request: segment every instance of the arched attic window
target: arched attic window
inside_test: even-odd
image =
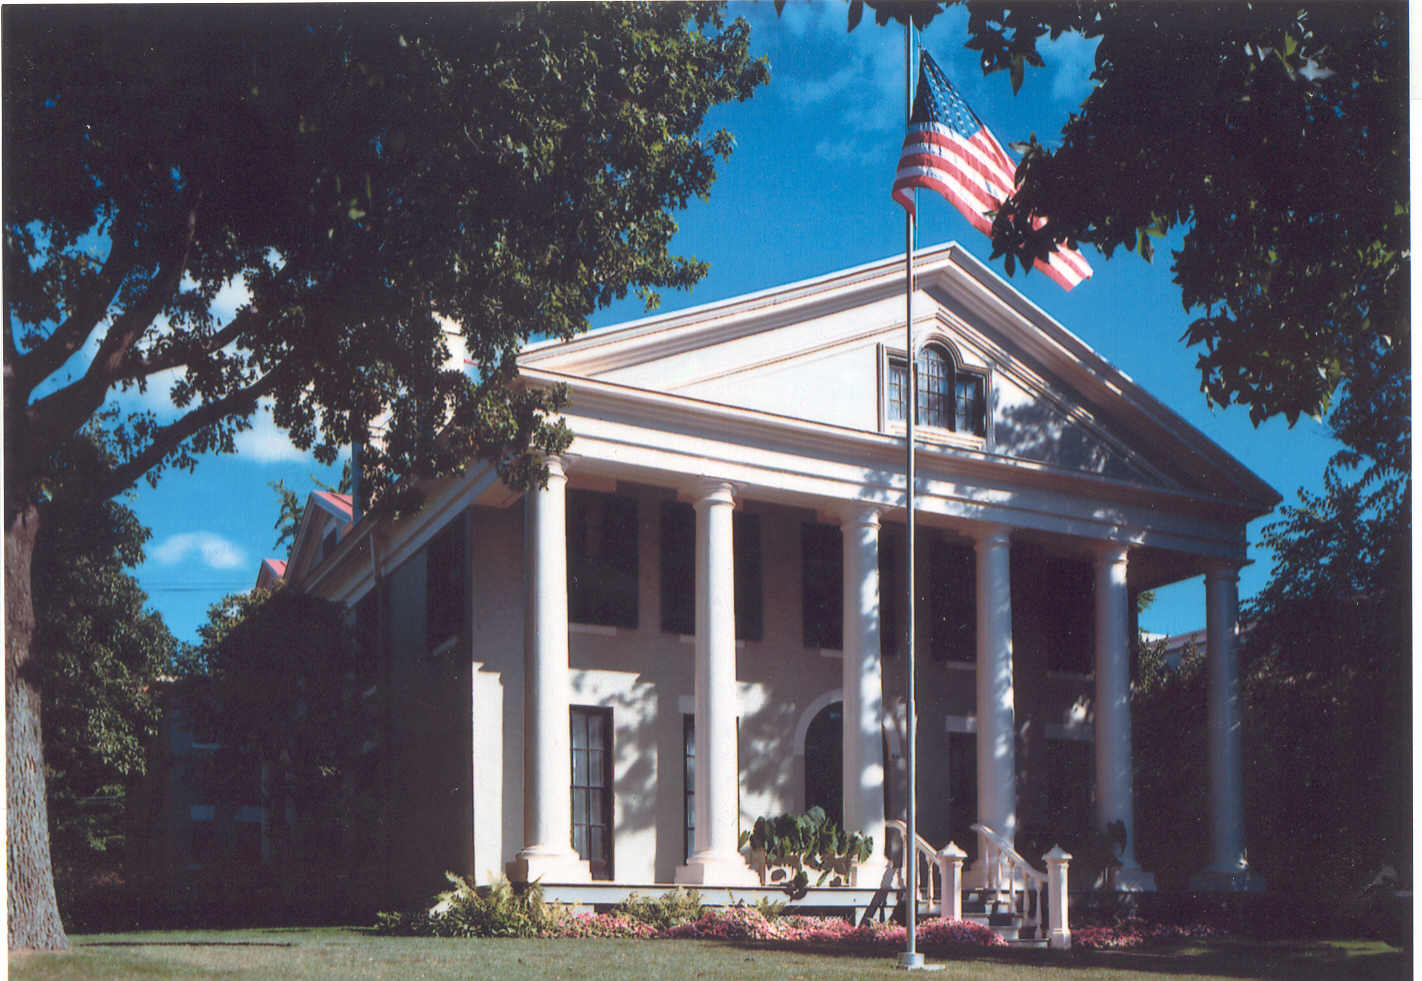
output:
[[[940,343],[929,343],[920,350],[918,358],[918,402],[915,420],[917,425],[980,436],[985,435],[985,377],[981,374],[959,366],[956,358]],[[892,422],[904,422],[907,387],[906,359],[902,357],[889,357],[887,418]]]

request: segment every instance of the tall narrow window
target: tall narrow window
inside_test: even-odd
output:
[[[1051,602],[1043,602],[1048,664],[1050,670],[1090,675],[1094,669],[1094,570],[1090,562],[1067,558],[1051,558],[1046,563],[1041,587],[1050,591]]]
[[[971,825],[977,821],[977,780],[976,735],[972,733],[950,732],[948,738],[949,797],[948,802],[951,840],[959,843],[971,855],[975,857],[978,837],[971,829]]]
[[[451,639],[460,635],[463,629],[465,609],[465,576],[464,519],[462,515],[449,522],[431,541],[426,550],[426,617],[427,649],[432,651]]]
[[[666,632],[688,635],[695,633],[695,513],[691,504],[680,501],[664,501],[661,506],[660,523],[660,594],[661,628]]]
[[[582,490],[570,490],[567,495],[567,554],[569,619],[574,622],[610,626],[636,628],[638,621],[638,547],[637,502],[632,497]]]
[[[588,860],[593,879],[611,879],[613,874],[612,713],[610,708],[575,706],[570,708],[572,773],[571,782],[572,806],[572,846],[582,859]]]
[[[1095,743],[1088,740],[1047,738],[1046,743],[1048,828],[1055,833],[1065,835],[1079,834],[1091,828],[1093,807],[1094,765]]]
[[[684,713],[683,720],[684,763],[684,860],[688,859],[695,851],[695,736],[694,715]]]
[[[904,546],[896,530],[891,533],[886,529],[880,534],[879,547],[879,598],[881,653],[885,656],[898,655],[906,650],[905,638],[906,628],[905,606],[903,595],[905,589]]]
[[[762,564],[760,520],[757,514],[738,511],[733,514],[734,596],[735,632],[738,639],[760,641],[763,634]]]
[[[842,650],[843,622],[843,556],[841,531],[837,526],[806,523],[802,525],[802,601],[804,645],[809,648]]]
[[[661,542],[661,626],[664,631],[689,635],[695,633],[695,515],[693,505],[678,501],[663,502],[660,516]],[[763,600],[760,520],[757,514],[736,511],[733,516],[734,607],[737,639],[760,640],[763,635]]]
[[[964,372],[958,372],[955,382],[955,430],[980,436],[985,435],[984,378]]]
[[[934,539],[930,545],[929,597],[928,618],[931,650],[935,659],[973,663],[976,657],[976,623],[975,558],[972,547]]]

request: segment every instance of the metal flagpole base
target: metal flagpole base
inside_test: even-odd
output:
[[[919,952],[910,953],[902,950],[897,957],[896,968],[913,971],[945,971],[946,965],[938,964],[930,965],[925,963],[923,954]]]

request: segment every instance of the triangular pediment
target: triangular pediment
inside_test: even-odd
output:
[[[945,425],[919,427],[926,453],[1013,462],[1168,490],[1232,490],[1239,499],[1266,506],[1278,497],[1268,486],[954,244],[927,251],[916,260],[915,329],[918,346],[932,345],[948,367],[940,389],[952,401],[955,379],[981,388],[980,422],[974,424],[971,404],[960,419],[949,409]],[[528,370],[845,429],[901,437],[904,429],[893,408],[895,371],[901,372],[905,348],[902,259],[891,260],[691,310],[595,331],[567,343],[532,345],[519,361]]]

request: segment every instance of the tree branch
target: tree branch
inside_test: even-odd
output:
[[[26,414],[30,422],[33,445],[51,446],[80,427],[102,404],[106,393],[113,383],[123,377],[123,366],[133,346],[160,312],[179,284],[196,231],[197,208],[195,203],[187,211],[184,231],[166,261],[137,301],[117,317],[107,332],[95,357],[82,377],[27,407]]]
[[[283,367],[279,365],[250,385],[192,410],[170,424],[157,429],[148,446],[135,456],[114,468],[99,488],[98,497],[108,499],[128,489],[146,472],[156,466],[185,440],[229,415],[240,414],[254,410],[259,399],[276,389],[284,374]]]
[[[115,222],[116,230],[111,237],[110,252],[103,266],[69,316],[43,341],[32,350],[17,359],[15,376],[24,401],[28,401],[29,393],[61,366],[71,356],[80,349],[105,314],[120,286],[133,267],[134,246],[132,224],[125,210]],[[10,337],[7,341],[7,356],[14,341]]]
[[[208,338],[194,345],[176,346],[161,356],[147,357],[130,352],[123,369],[120,380],[144,378],[168,369],[189,366],[195,358],[206,357],[219,351],[243,333],[255,319],[255,315],[249,308],[239,313],[225,326]]]

